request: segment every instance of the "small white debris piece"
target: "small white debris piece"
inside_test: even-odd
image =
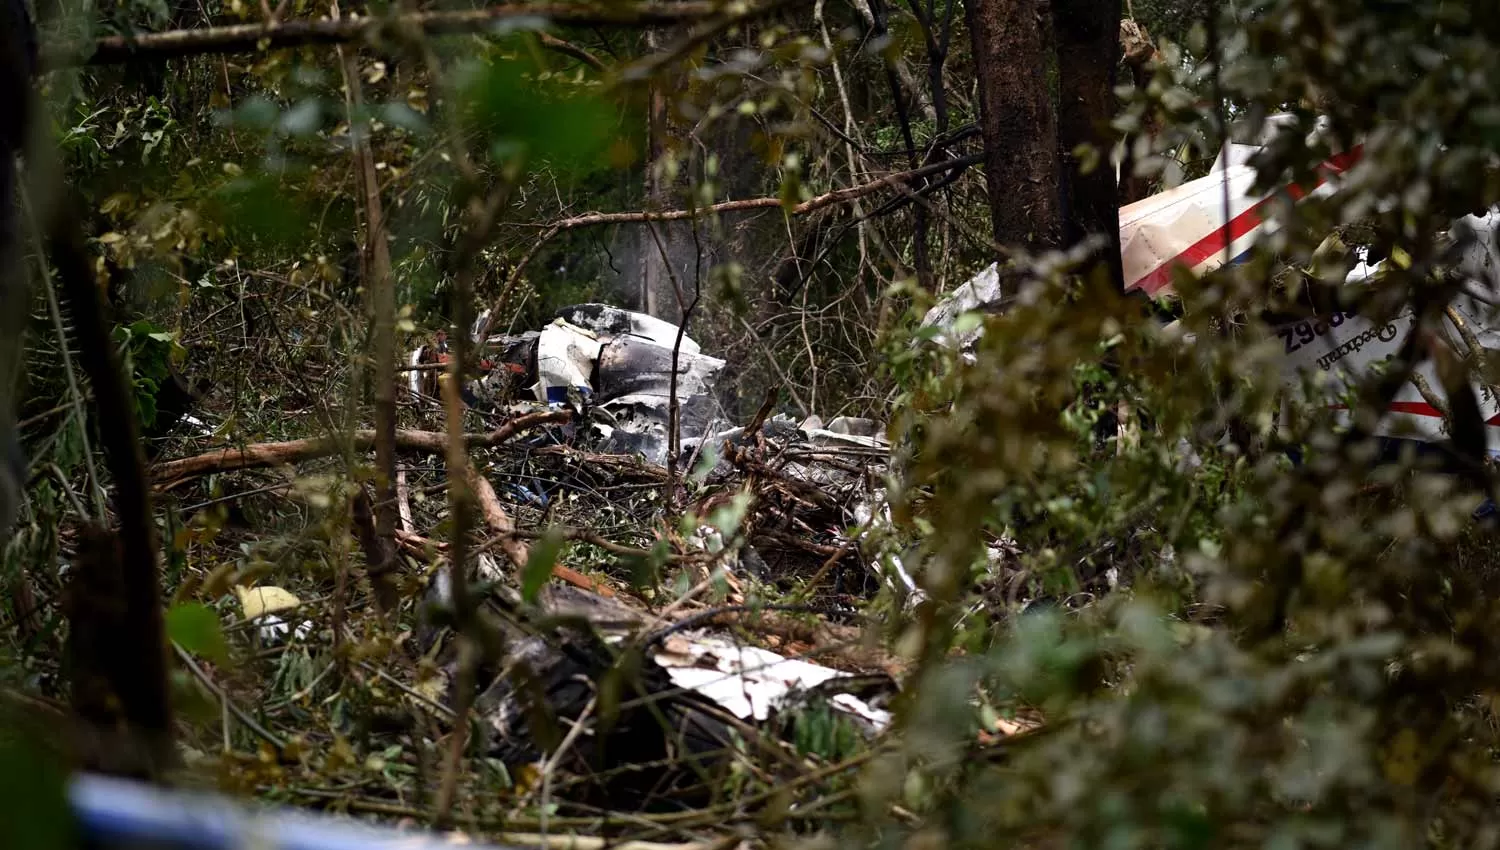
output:
[[[817,664],[785,657],[758,647],[738,645],[722,637],[689,637],[678,635],[666,638],[652,659],[667,672],[674,685],[697,693],[711,700],[741,719],[762,722],[784,704],[789,695],[849,675]],[[884,728],[891,721],[888,712],[873,708],[852,694],[837,694],[828,700],[833,706],[862,717],[878,729]]]
[[[831,697],[829,701],[832,705],[849,713],[860,716],[878,730],[888,726],[892,718],[888,711],[871,707],[864,701],[850,694],[836,694]]]
[[[412,350],[408,356],[408,366],[412,367],[407,373],[407,389],[412,399],[417,400],[421,399],[423,395],[422,389],[423,377],[423,372],[416,368],[422,365],[424,355],[427,347],[423,345]]]
[[[269,586],[249,588],[237,585],[234,589],[239,599],[244,617],[249,620],[257,621],[262,641],[274,642],[284,638],[292,629],[286,620],[275,614],[297,608],[301,603],[301,599],[281,587]],[[312,622],[305,620],[295,627],[295,634],[299,639],[311,634]]]
[[[268,614],[258,619],[259,626],[258,630],[262,641],[268,643],[274,643],[284,638],[288,633],[293,631],[288,623],[279,616],[272,614]],[[295,628],[295,635],[297,639],[304,640],[311,634],[313,625],[311,621],[304,620]]]

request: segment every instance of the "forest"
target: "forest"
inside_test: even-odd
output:
[[[1500,30],[1479,3],[1325,0],[726,0],[7,0],[0,32],[0,529],[0,848],[379,847],[398,840],[545,850],[758,850],[762,848],[1500,848],[1500,492]],[[243,837],[168,820],[211,798],[266,819],[303,817],[346,838]]]

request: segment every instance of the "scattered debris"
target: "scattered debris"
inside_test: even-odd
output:
[[[726,638],[712,635],[670,635],[651,658],[666,669],[673,683],[709,698],[742,720],[767,721],[777,710],[793,705],[800,694],[839,679],[855,678],[850,674],[806,661],[786,658],[768,650],[736,643]],[[873,732],[883,731],[890,722],[890,714],[849,693],[835,693],[828,698],[831,706],[865,720]]]
[[[725,361],[702,354],[699,345],[676,326],[650,316],[602,304],[584,304],[565,308],[543,329],[516,335],[491,335],[483,344],[490,369],[469,386],[469,401],[491,409],[521,400],[574,409],[587,418],[599,452],[610,454],[635,454],[658,466],[666,466],[672,399],[678,401],[679,433],[684,436],[683,445],[729,426],[714,396],[714,382]],[[414,364],[421,358],[425,345],[410,356]]]
[[[240,602],[244,619],[257,622],[260,636],[263,642],[272,643],[283,639],[294,629],[279,614],[296,609],[303,604],[299,598],[283,588],[272,586],[252,587],[236,586],[234,590]],[[298,639],[305,639],[314,626],[311,622],[304,620],[295,627],[295,634]]]
[[[1258,174],[1250,160],[1276,129],[1292,119],[1285,115],[1269,117],[1269,131],[1259,143],[1230,145],[1209,174],[1120,209],[1120,242],[1126,289],[1159,299],[1172,296],[1172,274],[1183,269],[1197,276],[1245,260],[1256,242],[1272,228],[1262,212],[1271,195],[1254,192]],[[1378,324],[1373,317],[1338,309],[1278,324],[1272,329],[1284,346],[1283,383],[1290,397],[1305,398],[1312,378],[1312,392],[1343,420],[1349,415],[1342,401],[1353,381],[1393,354],[1403,342],[1414,320],[1409,308]],[[1500,208],[1467,216],[1456,222],[1447,237],[1463,241],[1457,265],[1468,284],[1449,309],[1440,336],[1462,359],[1485,358],[1500,352],[1500,316],[1495,307],[1500,289],[1500,248],[1495,239]],[[1434,443],[1447,439],[1445,395],[1433,359],[1426,359],[1392,400],[1374,433],[1389,440]],[[964,314],[995,311],[1002,298],[997,265],[991,265],[941,300],[925,316],[921,325],[937,330],[936,342],[963,350],[965,358],[982,332],[981,324],[959,321]],[[1295,197],[1309,197],[1332,191],[1341,176],[1359,163],[1364,149],[1358,145],[1332,157],[1320,168],[1315,185]],[[1472,384],[1480,402],[1489,453],[1500,457],[1500,398],[1479,383]],[[1386,268],[1386,260],[1371,264],[1363,257],[1345,277],[1345,285],[1362,285],[1376,278]]]

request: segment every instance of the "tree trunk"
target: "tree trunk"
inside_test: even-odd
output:
[[[1117,107],[1114,92],[1120,51],[1119,32],[1121,0],[1052,0],[1059,87],[1057,122],[1060,166],[1063,237],[1067,245],[1075,245],[1092,235],[1102,235],[1107,241],[1103,256],[1115,285],[1123,291],[1123,275],[1119,252],[1118,191],[1108,157],[1114,134],[1109,125]],[[1080,145],[1090,145],[1096,150],[1091,169],[1085,172],[1086,161],[1075,153]]]
[[[966,0],[966,15],[973,42],[985,153],[985,169],[995,242],[1001,245],[1018,245],[1033,249],[1056,247],[1061,244],[1056,121],[1046,70],[1052,66],[1050,0]]]

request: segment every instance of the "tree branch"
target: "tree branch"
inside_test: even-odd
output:
[[[373,148],[373,123],[356,128],[357,116],[364,104],[358,61],[354,51],[344,51],[341,46],[337,51],[341,61],[346,89],[346,107],[351,129],[352,152],[365,202],[365,245],[362,254],[362,280],[367,294],[371,326],[371,354],[374,361],[373,393],[376,438],[375,509],[376,529],[381,540],[378,549],[388,555],[394,552],[394,533],[399,517],[395,486],[396,469],[395,446],[396,418],[396,300],[388,238]],[[377,574],[386,567],[388,559],[370,562],[372,573]],[[391,601],[394,595],[377,593],[377,602]],[[336,0],[331,10],[335,20],[341,19]]]
[[[721,202],[698,209],[686,209],[659,211],[594,212],[556,221],[548,226],[512,269],[501,291],[502,300],[541,247],[562,232],[580,228],[613,224],[687,220],[706,215],[780,208],[784,208],[783,201],[775,196]],[[809,199],[794,206],[788,211],[788,215],[806,215],[831,206],[852,201],[883,189],[903,186],[906,182],[945,172],[956,172],[983,161],[982,153],[942,161],[907,171],[893,173],[862,184],[832,191]],[[485,339],[503,304],[497,303],[479,330],[478,339]]]
[[[330,436],[280,442],[250,444],[239,448],[229,447],[159,464],[152,468],[151,477],[160,483],[212,473],[296,463],[339,454],[341,441]],[[465,435],[468,447],[493,447],[504,443],[521,431],[542,425],[564,422],[572,413],[565,410],[533,413],[517,417],[489,433]],[[440,454],[448,449],[448,435],[442,432],[409,430],[399,430],[395,436],[396,447],[401,450]],[[356,451],[367,451],[374,446],[376,431],[359,429],[348,438]]]
[[[538,40],[542,46],[554,51],[574,58],[601,73],[607,70],[605,63],[588,50],[584,48],[545,32],[538,32]]]
[[[48,70],[77,65],[110,65],[141,58],[159,59],[207,54],[237,53],[320,44],[338,44],[373,39],[393,30],[417,31],[429,36],[480,32],[505,22],[544,19],[558,25],[612,27],[662,25],[709,20],[721,15],[721,4],[696,0],[669,3],[655,2],[613,5],[574,3],[510,3],[472,10],[427,12],[386,17],[297,20],[271,25],[257,23],[105,37],[93,42],[91,51],[54,48],[46,52],[42,66]]]

